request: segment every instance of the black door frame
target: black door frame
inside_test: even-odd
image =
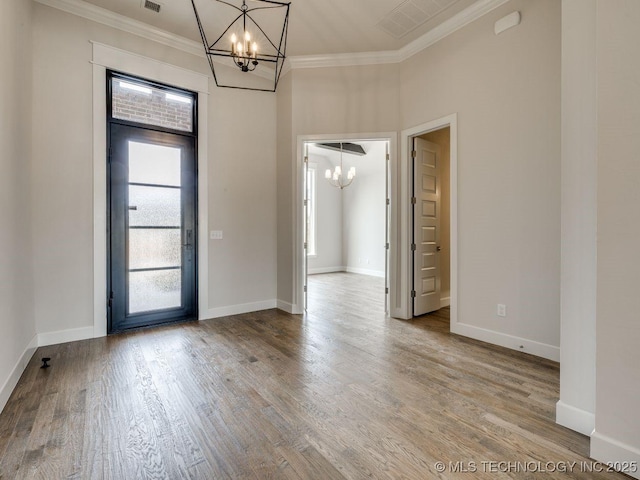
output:
[[[107,70],[107,123],[107,233],[107,334],[116,333],[127,330],[198,319],[198,206],[197,131],[197,93],[161,84],[141,78],[119,73],[111,70]],[[112,271],[114,258],[113,249],[117,246],[112,243],[112,222],[117,215],[112,209],[112,181],[117,172],[117,165],[112,160],[114,154],[113,143],[113,135],[117,130],[135,132],[132,136],[145,139],[155,144],[167,144],[167,138],[173,138],[192,151],[192,193],[187,200],[193,207],[192,232],[189,242],[184,238],[186,228],[182,228],[182,256],[184,265],[185,251],[184,243],[190,243],[192,280],[185,285],[192,301],[182,308],[157,311],[148,315],[143,313],[135,315],[141,320],[130,325],[120,326],[114,317],[114,297],[116,291],[120,295],[128,290],[126,285],[120,285],[120,290],[114,288],[115,282]],[[193,104],[192,132],[187,132],[159,126],[114,118],[112,114],[112,79],[121,79],[145,84],[153,88],[191,97]],[[123,221],[122,212],[118,221]],[[123,250],[127,245],[119,245]]]

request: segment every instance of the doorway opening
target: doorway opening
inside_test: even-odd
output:
[[[341,291],[352,291],[354,283],[365,287],[371,300],[379,303],[380,312],[388,313],[389,273],[390,166],[390,145],[388,140],[332,139],[319,139],[303,143],[304,156],[303,193],[304,214],[303,239],[304,265],[303,284],[305,312],[326,307],[326,300],[338,299]],[[343,177],[342,185],[336,181],[336,167],[341,168]],[[348,172],[351,168],[355,170],[355,175],[349,185]]]
[[[450,128],[449,126],[413,137],[412,200],[413,236],[412,244],[413,268],[412,308],[414,317],[435,311],[450,305],[450,197],[449,193],[450,145]]]
[[[107,289],[108,307],[108,333],[167,323],[197,319],[197,208],[196,129],[197,94],[109,71],[107,75],[107,129],[108,163],[107,167],[108,221],[107,251],[108,255]]]
[[[443,143],[442,148],[448,140],[449,163],[447,168],[440,169],[440,183],[439,198],[448,197],[448,215],[442,213],[442,203],[440,209],[440,220],[448,221],[449,239],[439,237],[441,253],[445,246],[449,248],[448,256],[449,290],[448,298],[441,290],[441,307],[449,303],[450,332],[458,333],[458,117],[455,112],[447,116],[401,131],[401,159],[399,171],[401,180],[400,208],[402,217],[406,219],[406,223],[400,228],[401,244],[400,254],[402,269],[401,281],[407,288],[402,288],[401,305],[398,318],[411,319],[418,313],[414,311],[414,288],[416,271],[423,267],[415,262],[422,257],[413,255],[414,237],[421,241],[425,238],[415,234],[418,226],[414,224],[414,200],[418,204],[417,198],[413,194],[416,189],[416,175],[414,175],[414,158],[418,158],[418,152],[414,149],[415,139],[424,136],[433,143]],[[423,211],[418,209],[417,216],[422,215]],[[438,242],[432,241],[437,251]],[[424,186],[418,183],[418,190]],[[429,187],[429,181],[423,185]],[[442,288],[442,277],[439,284]],[[430,213],[428,209],[424,213]]]

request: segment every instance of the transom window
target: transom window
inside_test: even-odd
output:
[[[175,130],[187,132],[193,132],[194,126],[194,109],[195,99],[193,95],[187,92],[164,88],[129,77],[114,75],[111,79],[111,118],[140,123],[148,125],[154,125]]]

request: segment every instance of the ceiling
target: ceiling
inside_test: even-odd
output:
[[[291,0],[287,56],[325,55],[332,54],[398,50],[479,0]],[[189,39],[200,41],[199,34],[190,0],[152,0],[162,6],[159,14],[142,7],[144,0],[85,0],[86,2]],[[208,17],[216,7],[216,0],[198,0],[197,5],[202,18],[201,4]]]

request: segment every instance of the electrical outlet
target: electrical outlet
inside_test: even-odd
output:
[[[498,304],[497,307],[497,315],[501,317],[506,317],[506,305],[502,304]]]

